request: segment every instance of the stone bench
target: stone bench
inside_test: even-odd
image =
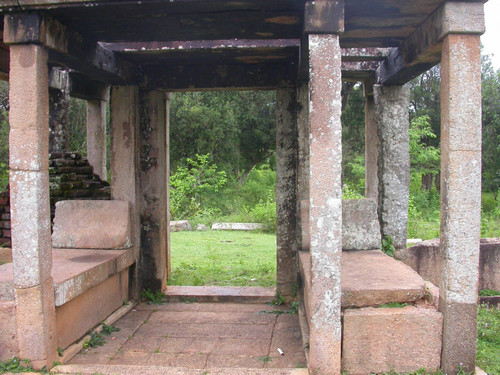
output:
[[[56,204],[56,215],[54,222],[52,261],[52,269],[51,274],[53,281],[56,315],[56,325],[55,330],[57,347],[66,348],[121,306],[128,296],[129,268],[135,261],[137,250],[131,246],[129,203],[121,201],[61,201]],[[0,320],[0,329],[15,333],[8,325],[15,324],[15,312],[12,320],[12,313],[15,309],[14,271],[12,263],[0,265],[0,316],[9,315],[10,319]],[[10,351],[17,346],[2,340],[16,341],[15,337],[0,336],[0,361],[18,353]]]

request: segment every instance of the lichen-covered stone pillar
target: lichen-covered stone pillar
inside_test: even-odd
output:
[[[106,128],[106,114],[107,100],[87,100],[87,157],[95,172],[102,180],[107,180],[107,175]]]
[[[277,226],[277,292],[283,296],[295,296],[297,289],[297,253],[298,249],[296,236],[297,228],[297,127],[297,100],[295,88],[277,90],[276,95],[276,164],[277,180],[276,184]]]
[[[310,96],[309,110],[310,114],[310,230],[311,273],[310,308],[311,314],[309,367],[310,373],[326,375],[341,373],[341,255],[342,247],[342,196],[341,173],[342,145],[341,136],[342,132],[341,121],[341,52],[338,34],[309,34],[310,80],[309,84]]]
[[[382,237],[388,236],[392,237],[395,248],[406,248],[410,176],[409,133],[409,104],[410,90],[408,85],[400,86],[390,86],[374,85],[375,116],[378,130],[378,213]]]
[[[110,182],[112,199],[128,201],[130,205],[131,215],[131,227],[132,243],[136,252],[135,257],[138,260],[131,271],[131,284],[130,297],[138,300],[142,286],[139,275],[140,263],[139,251],[140,247],[140,218],[139,214],[140,206],[140,189],[138,175],[139,163],[139,91],[136,86],[112,86],[111,91],[110,105],[111,159],[110,167],[111,171]]]
[[[10,103],[9,120],[10,125],[9,146],[11,222],[13,267],[16,305],[17,336],[20,358],[29,358],[35,368],[50,367],[57,356],[55,338],[55,309],[53,283],[51,275],[52,259],[51,233],[49,199],[48,151],[49,143],[49,104],[47,51],[43,46],[31,44],[10,46],[10,88],[9,99]]]
[[[141,254],[140,271],[143,288],[154,290],[162,290],[166,289],[167,271],[167,228],[168,224],[165,212],[167,208],[167,177],[166,164],[167,160],[166,147],[166,106],[165,93],[158,91],[140,92],[140,171],[139,176],[141,191],[141,205],[140,209],[141,231]]]
[[[69,76],[68,71],[60,68],[53,68],[51,74],[58,76],[58,88],[51,88],[49,91],[49,126],[50,130],[49,143],[49,153],[61,153],[69,151],[68,124],[68,119],[70,103],[70,97]]]
[[[441,73],[441,247],[442,267],[439,310],[444,314],[442,369],[449,374],[456,374],[461,366],[468,373],[474,371],[476,347],[476,327],[480,226],[481,194],[481,78],[480,39],[479,35],[449,34],[443,41]]]
[[[375,118],[375,104],[373,95],[365,95],[365,197],[367,198],[378,199],[378,169],[377,165],[378,159],[378,143],[377,124]]]
[[[297,191],[298,211],[297,215],[298,221],[298,228],[297,232],[299,249],[303,251],[309,251],[310,246],[309,229],[309,147],[309,85],[307,81],[302,81],[298,83],[297,92],[297,100],[298,104],[297,113],[298,141]]]

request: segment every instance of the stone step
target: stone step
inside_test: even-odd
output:
[[[248,303],[268,303],[272,301],[275,296],[275,287],[231,287],[209,286],[168,286],[165,293],[167,301],[174,302],[225,302]]]
[[[381,250],[372,250],[368,251],[343,251],[341,264],[342,274],[341,286],[342,292],[342,308],[357,307],[378,306],[390,303],[410,303],[418,301],[426,296],[426,286],[424,281],[414,270],[402,263],[386,255]],[[310,253],[306,252],[300,252],[300,265],[302,277],[307,291],[310,287],[311,272]]]
[[[50,370],[56,374],[71,374],[92,375],[96,374],[109,375],[135,375],[139,374],[158,375],[198,375],[202,374],[219,375],[308,375],[308,369],[301,369],[257,368],[211,368],[206,370],[200,369],[192,369],[177,367],[145,366],[121,365],[61,365]]]

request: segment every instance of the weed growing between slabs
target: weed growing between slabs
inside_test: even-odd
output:
[[[276,236],[272,234],[237,231],[194,231],[190,232],[177,232],[171,233],[171,253],[172,273],[168,285],[184,285],[197,286],[206,285],[229,286],[257,286],[270,287],[276,285]]]

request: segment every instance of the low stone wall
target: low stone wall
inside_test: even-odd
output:
[[[99,176],[93,173],[93,168],[89,163],[87,159],[82,157],[79,153],[69,153],[51,153],[49,163],[49,180],[50,196],[51,218],[54,219],[55,209],[55,204],[60,201],[67,200],[109,200],[111,197],[111,190],[108,182],[100,180]],[[10,246],[10,195],[9,186],[6,191],[0,193],[0,245]]]
[[[433,239],[425,241],[406,249],[398,250],[395,255],[396,259],[399,259],[419,273],[425,280],[429,280],[435,285],[439,286],[441,274],[441,258],[439,252],[440,239]],[[479,284],[479,290],[486,289],[500,290],[500,238],[489,238],[485,239],[481,239],[480,245]]]

